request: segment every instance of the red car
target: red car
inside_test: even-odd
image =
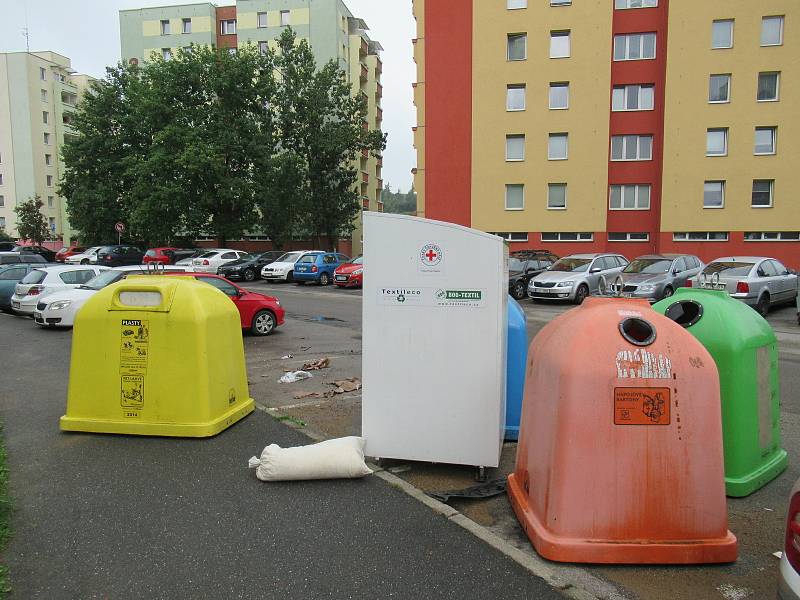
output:
[[[143,260],[143,264],[149,264],[153,263],[160,264],[169,265],[173,263],[174,252],[178,248],[166,247],[156,248],[148,249],[145,254]]]
[[[239,311],[242,329],[249,330],[255,335],[260,336],[269,335],[276,327],[284,324],[285,316],[285,311],[277,298],[249,291],[242,288],[221,276],[204,273],[167,272],[163,275],[191,277],[209,284],[217,288],[230,297]]]
[[[363,287],[363,255],[347,263],[340,265],[334,272],[334,282],[337,287]]]
[[[71,247],[63,247],[57,252],[55,256],[55,261],[63,263],[68,258],[74,255],[82,253],[88,248],[85,247],[73,246]]]

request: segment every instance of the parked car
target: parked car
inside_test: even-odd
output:
[[[348,263],[350,259],[345,255],[332,252],[311,252],[303,255],[297,262],[294,269],[294,280],[297,285],[302,285],[308,282],[313,282],[319,285],[326,286],[330,284],[333,280],[333,274],[337,267],[344,263]]]
[[[334,285],[344,288],[349,287],[363,287],[363,256],[359,256],[349,262],[341,264],[334,272]]]
[[[167,273],[167,275],[188,276],[212,285],[228,296],[234,303],[239,311],[242,329],[248,330],[255,335],[260,336],[270,335],[276,327],[284,324],[285,316],[285,311],[277,298],[249,291],[218,275],[203,273]]]
[[[10,242],[0,241],[0,252],[9,252],[13,251],[17,244],[14,242]]]
[[[218,268],[226,264],[240,259],[244,257],[249,257],[248,252],[226,249],[208,251],[192,260],[193,271],[217,274]]]
[[[33,270],[39,268],[41,264],[21,263],[16,264],[0,265],[0,310],[7,312],[11,312],[11,299],[15,291],[16,285]],[[38,258],[42,258],[37,255]]]
[[[110,245],[100,248],[97,252],[97,264],[109,267],[114,267],[128,265],[135,265],[142,264],[144,254],[139,248],[129,245]]]
[[[790,495],[783,550],[779,565],[778,600],[800,600],[800,480],[798,480],[791,491]]]
[[[559,259],[555,255],[545,251],[519,251],[511,254],[509,258],[509,293],[514,299],[519,300],[525,298],[530,281],[534,277],[542,273],[555,263]]]
[[[580,305],[588,295],[599,291],[601,278],[610,284],[628,263],[627,258],[616,254],[595,253],[593,254],[575,254],[560,259],[546,271],[531,279],[528,289],[528,296],[534,300],[568,300]]]
[[[31,264],[47,264],[47,260],[42,256],[38,254],[31,254],[15,252],[0,252],[0,265],[11,264],[18,264],[22,263]]]
[[[188,250],[176,252],[175,257],[176,257],[175,266],[192,266],[193,260],[210,251],[220,249],[212,248],[203,248],[201,249],[195,249],[190,252]]]
[[[294,272],[295,264],[303,255],[310,251],[294,251],[286,253],[280,257],[274,262],[269,264],[262,269],[261,278],[269,281],[281,281],[292,282],[294,279]]]
[[[49,249],[41,246],[29,245],[16,245],[11,251],[16,252],[38,254],[44,257],[47,262],[55,262],[56,253]]]
[[[157,264],[170,265],[176,263],[176,252],[182,251],[182,249],[171,247],[161,247],[157,248],[151,248],[146,251],[142,260],[142,264]]]
[[[33,314],[39,301],[50,294],[61,290],[75,288],[87,282],[106,268],[94,265],[63,265],[65,266],[39,267],[32,270],[15,286],[15,291],[11,298],[11,308],[13,312],[28,315]]]
[[[38,325],[54,327],[73,327],[75,317],[81,307],[98,291],[131,275],[163,274],[167,272],[183,272],[182,267],[166,266],[155,270],[146,265],[131,265],[105,270],[85,283],[74,288],[51,293],[39,301],[33,314],[34,320]]]
[[[735,256],[716,259],[710,263],[696,276],[689,280],[689,287],[725,290],[734,298],[738,299],[753,307],[763,316],[767,315],[771,307],[786,303],[794,302],[798,293],[798,276],[777,260],[768,257]]]
[[[629,263],[621,273],[622,285],[621,296],[646,299],[653,303],[672,295],[677,288],[686,286],[688,279],[695,276],[701,271],[703,264],[697,256],[677,254],[661,254],[657,255],[646,255],[638,257]]]
[[[269,251],[259,254],[249,255],[225,264],[218,269],[218,274],[231,280],[242,280],[250,282],[260,278],[263,267],[271,263],[284,254],[280,251]]]
[[[56,253],[55,258],[56,262],[64,263],[67,257],[73,256],[84,252],[88,249],[86,247],[76,246],[69,247],[63,247]]]
[[[84,252],[65,257],[65,264],[81,264],[85,265],[97,263],[97,253],[103,247],[101,246],[88,247]]]

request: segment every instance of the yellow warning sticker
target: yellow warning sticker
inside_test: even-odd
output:
[[[137,375],[121,375],[121,406],[125,409],[142,409],[144,406],[144,388],[145,380],[143,376]],[[129,417],[134,415],[125,415]]]
[[[120,374],[146,375],[149,351],[149,322],[145,320],[122,320],[121,325],[120,348]]]

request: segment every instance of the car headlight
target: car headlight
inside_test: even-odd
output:
[[[59,301],[51,303],[48,307],[48,309],[56,311],[58,310],[62,310],[68,307],[73,303],[69,300],[65,300],[63,301]]]
[[[574,281],[568,280],[570,281],[566,281],[558,282],[556,286],[557,287],[571,287],[574,285]]]
[[[642,292],[651,292],[655,290],[656,286],[655,284],[643,284],[639,286],[638,290]]]
[[[352,275],[354,275],[354,276],[363,274],[363,269],[358,269],[354,271],[353,270]]]

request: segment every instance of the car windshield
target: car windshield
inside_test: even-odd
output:
[[[125,274],[124,272],[110,270],[102,273],[91,279],[81,287],[85,289],[95,290],[96,291],[102,289],[111,284],[121,279]]]
[[[523,271],[523,263],[521,260],[514,258],[509,258],[509,271]]]
[[[285,263],[295,263],[302,253],[297,252],[293,252],[291,253],[286,253],[279,258],[274,262]]]
[[[673,261],[669,259],[650,258],[646,259],[639,258],[641,259],[636,259],[627,265],[623,271],[624,273],[641,274],[660,274],[668,272]]]
[[[318,255],[314,255],[308,254],[299,259],[298,263],[314,263],[316,260]]]
[[[206,252],[202,254],[199,255],[198,258],[210,258],[215,256],[219,253],[215,251],[211,251],[213,252]]]
[[[714,262],[708,265],[703,269],[702,273],[710,276],[718,272],[720,276],[731,277],[738,277],[748,275],[755,263],[727,261],[723,262]]]
[[[145,256],[149,257],[153,257],[157,256],[157,254],[155,250],[149,249],[145,254]]]
[[[36,284],[40,283],[44,280],[46,276],[46,272],[41,270],[33,270],[24,277],[21,282],[23,284]]]
[[[360,256],[360,257],[353,259],[351,264],[359,265],[363,265],[363,256]]]
[[[559,272],[583,272],[587,271],[591,263],[591,259],[579,258],[564,258],[557,261],[549,270]]]

